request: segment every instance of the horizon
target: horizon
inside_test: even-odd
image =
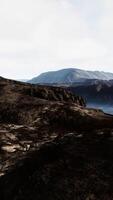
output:
[[[112,73],[113,74],[112,70],[111,72],[110,71],[98,70],[91,70],[93,69],[90,70],[86,68],[86,69],[75,67],[68,67],[66,68],[61,68],[53,70],[47,71],[45,71],[36,75],[37,76],[30,77],[26,78],[28,77],[24,78],[22,77],[18,78],[13,77],[15,78],[11,77],[3,76],[0,75],[2,77],[7,79],[16,80],[21,80],[19,81],[23,80],[27,80],[25,81],[30,80],[33,78],[37,77],[42,74],[44,73],[55,72],[65,70],[73,69],[78,70],[88,71],[91,72],[89,71],[94,72],[101,72],[108,73]]]
[[[76,66],[80,69],[92,71],[104,71],[113,73],[113,43],[112,39],[113,31],[113,21],[112,23],[113,15],[113,0],[85,0],[35,0],[22,0],[18,1],[12,0],[6,0],[1,2],[0,3],[0,24],[1,28],[0,37],[0,76],[12,79],[30,79],[44,72],[60,70],[61,66],[65,68]]]
[[[27,80],[25,81],[30,80],[33,78],[35,78],[41,75],[42,74],[51,72],[55,72],[65,70],[70,70],[68,69],[72,70],[70,69],[74,70],[73,69],[77,70],[81,70],[89,72],[91,71],[92,72],[98,72],[111,73],[113,74],[113,72],[106,71],[98,70],[90,70],[84,69],[80,68],[82,69],[78,68],[73,68],[75,67],[71,68],[63,68],[56,70],[46,71],[35,76],[31,77],[27,79],[22,78],[18,79],[13,78],[15,79],[11,78],[8,79],[16,80]],[[2,77],[5,78],[9,78],[7,77]]]

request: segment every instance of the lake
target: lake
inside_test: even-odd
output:
[[[90,103],[86,105],[88,106],[86,107],[91,107],[89,108],[93,107],[91,108],[97,108],[102,110],[106,113],[111,114],[113,114],[113,106],[111,105],[103,105]]]

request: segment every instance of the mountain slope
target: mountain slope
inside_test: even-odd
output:
[[[67,84],[65,83],[72,84],[74,82],[79,81],[83,79],[93,79],[108,80],[113,79],[113,74],[111,73],[95,71],[88,71],[72,68],[68,68],[70,69],[61,69],[63,70],[49,72],[43,73],[37,77],[36,77],[31,80],[27,82],[35,84],[37,83],[41,83],[44,84],[48,83],[52,84],[50,83],[55,83],[60,84],[64,83]]]
[[[91,103],[93,104],[106,105],[106,106],[109,105],[113,106],[113,80],[106,81],[100,80],[86,80],[85,82],[78,85],[76,83],[70,86],[69,89],[70,90],[74,93],[75,93],[82,96],[86,99],[88,104]]]

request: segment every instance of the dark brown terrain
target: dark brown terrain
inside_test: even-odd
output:
[[[4,79],[1,76],[0,81],[0,200],[83,200],[109,200],[113,199],[113,116],[105,114],[101,110],[93,109],[87,109],[83,98],[75,95],[65,89],[57,87],[41,86],[26,84],[10,80]]]

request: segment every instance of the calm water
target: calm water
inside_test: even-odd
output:
[[[104,105],[92,104],[88,104],[87,107],[97,108],[102,109],[105,113],[112,114],[113,114],[113,106]]]

